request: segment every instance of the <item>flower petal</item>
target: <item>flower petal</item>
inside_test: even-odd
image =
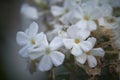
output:
[[[87,41],[89,41],[91,44],[93,49],[93,47],[94,47],[96,42],[96,38],[92,37],[88,38]]]
[[[69,27],[67,30],[68,36],[69,36],[74,39],[77,38],[82,39],[80,40],[84,40],[90,35],[90,31],[86,30],[80,30],[77,28],[73,26]]]
[[[113,10],[113,8],[108,4],[103,4],[100,8],[102,16],[104,17],[107,16],[112,16]]]
[[[97,62],[94,56],[89,55],[87,58],[88,63],[90,67],[95,67],[97,64]]]
[[[84,64],[87,58],[88,57],[84,54],[83,54],[79,56],[78,56],[75,58],[77,62],[82,63],[80,64]]]
[[[39,64],[38,69],[41,71],[47,71],[51,69],[53,65],[52,62],[51,58],[49,57],[51,56],[45,55],[44,55],[41,60]]]
[[[28,46],[25,46],[21,49],[20,49],[18,53],[23,57],[28,57]]]
[[[64,9],[62,7],[56,6],[52,6],[51,8],[51,12],[53,15],[54,16],[59,16],[63,14],[64,13]]]
[[[46,35],[42,32],[41,33],[40,43],[42,47],[48,47],[48,43]]]
[[[91,43],[88,41],[83,41],[79,44],[83,51],[87,52],[93,48]]]
[[[23,4],[21,10],[21,12],[24,16],[25,14],[25,17],[32,19],[38,19],[38,12],[36,8],[28,5],[29,4]]]
[[[56,51],[55,51],[51,53],[50,56],[52,61],[55,66],[58,66],[62,64],[64,60],[65,57],[63,53]]]
[[[90,20],[88,22],[88,27],[90,31],[93,31],[97,29],[97,25],[94,21]]]
[[[75,56],[80,56],[83,52],[78,45],[74,45],[71,51],[71,55],[72,54]]]
[[[32,22],[34,23],[30,24],[29,28],[25,31],[28,36],[31,37],[35,36],[37,34],[38,30],[38,24],[36,22]]]
[[[56,37],[51,41],[50,46],[50,47],[52,50],[56,50],[63,46],[63,43],[62,38],[58,37]]]
[[[72,39],[63,39],[64,46],[68,49],[71,49],[72,48],[74,44],[74,40]]]
[[[85,30],[88,29],[87,25],[87,21],[85,20],[81,20],[74,25],[74,26],[81,30],[81,29]]]
[[[42,56],[43,54],[44,53],[36,52],[33,52],[29,53],[30,60],[31,58],[33,60],[38,58]]]
[[[105,53],[103,49],[101,48],[95,48],[91,50],[92,55],[97,56],[103,57]]]
[[[24,32],[17,32],[16,39],[16,40],[19,45],[23,45],[27,44],[28,40],[29,40],[27,36]]]

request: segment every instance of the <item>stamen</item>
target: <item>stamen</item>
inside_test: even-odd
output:
[[[32,37],[31,42],[32,43],[30,44],[35,45],[35,41]]]
[[[86,14],[84,17],[84,20],[89,20],[89,18]]]
[[[79,45],[80,41],[79,39],[75,39],[74,41],[77,45],[78,43]]]
[[[51,52],[50,48],[46,48],[46,49],[45,53],[48,54]]]
[[[88,55],[91,55],[91,51],[89,51],[85,53]]]

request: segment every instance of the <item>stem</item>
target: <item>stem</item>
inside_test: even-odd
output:
[[[48,80],[55,80],[54,69],[52,68],[49,72],[49,76]]]

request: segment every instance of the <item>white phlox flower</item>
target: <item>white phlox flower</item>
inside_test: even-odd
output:
[[[59,20],[64,24],[70,24],[74,23],[80,19],[80,15],[79,14],[80,12],[79,7],[76,2],[76,0],[65,0],[63,7],[56,6],[52,6],[51,8],[51,12],[53,15],[54,16],[60,17],[59,18]]]
[[[82,64],[84,64],[86,61],[87,60],[89,67],[93,68],[94,67],[97,65],[97,61],[95,57],[96,56],[98,56],[103,57],[105,53],[103,49],[101,48],[93,48],[95,44],[96,40],[94,37],[90,37],[92,38],[88,38],[88,42],[89,40],[92,44],[92,46],[91,50],[90,50],[86,52],[86,51],[82,54],[78,56],[76,56],[76,61]]]
[[[35,20],[39,18],[38,12],[36,8],[27,4],[23,4],[21,8],[21,13],[26,17],[30,19],[34,19]]]
[[[84,51],[89,51],[91,49],[92,45],[90,41],[86,40],[86,38],[90,35],[90,31],[84,30],[80,30],[74,27],[69,27],[67,31],[67,33],[69,38],[63,38],[63,41],[64,45],[67,49],[71,49],[71,54],[73,54],[75,56],[81,55],[83,52]]]
[[[34,23],[30,24],[29,28],[26,29],[25,32],[20,31],[18,32],[17,33],[16,40],[17,42],[20,46],[24,46],[23,47],[19,52],[20,55],[24,57],[28,57],[28,52],[29,54],[28,48],[30,48],[40,45],[40,42],[41,38],[40,40],[41,33],[38,33],[37,35],[38,30],[38,26],[37,23],[33,22]]]
[[[109,17],[106,17],[102,18],[102,17],[98,19],[99,26],[101,26],[105,27],[109,29],[117,29],[115,28],[119,27],[119,20],[118,22],[116,17],[111,17],[113,16]]]
[[[58,6],[55,6],[55,5],[51,7],[51,12],[53,15],[54,16],[60,16],[65,14],[66,13],[67,13],[75,6],[74,1],[75,0],[65,0],[65,1],[62,7]]]
[[[64,54],[57,50],[61,49],[59,48],[63,46],[63,43],[61,39],[62,38],[56,37],[49,43],[51,44],[48,43],[46,35],[43,33],[42,36],[41,41],[42,39],[41,44],[42,46],[39,47],[34,49],[31,49],[30,54],[30,58],[33,60],[38,58],[41,57],[41,59],[39,63],[38,68],[40,71],[46,71],[50,70],[53,66],[57,66],[56,67],[62,64],[64,60],[65,57]]]
[[[52,31],[48,31],[47,34],[48,40],[50,41],[55,37],[57,36],[63,38],[63,37],[67,37],[67,34],[64,29],[68,29],[66,28],[68,27],[60,24],[54,24],[54,29]]]
[[[94,2],[91,0],[89,1],[88,1],[84,3],[82,3],[80,7],[81,7],[81,11],[80,16],[81,16],[80,21],[77,22],[75,26],[76,26],[81,29],[82,26],[83,28],[83,26],[87,29],[91,31],[96,30],[97,26],[96,22],[95,24],[95,20],[96,20],[102,17],[107,16],[111,16],[112,14],[112,7],[110,5],[106,4],[99,5],[95,2]]]

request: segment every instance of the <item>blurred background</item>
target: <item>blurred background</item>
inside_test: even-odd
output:
[[[27,67],[26,60],[25,60],[18,54],[18,50],[20,49],[16,43],[16,35],[17,31],[20,31],[21,30],[22,22],[20,11],[20,7],[24,1],[25,0],[0,0],[0,80],[44,80],[48,78],[44,77],[47,74],[39,71],[38,71],[33,74],[30,74]]]

